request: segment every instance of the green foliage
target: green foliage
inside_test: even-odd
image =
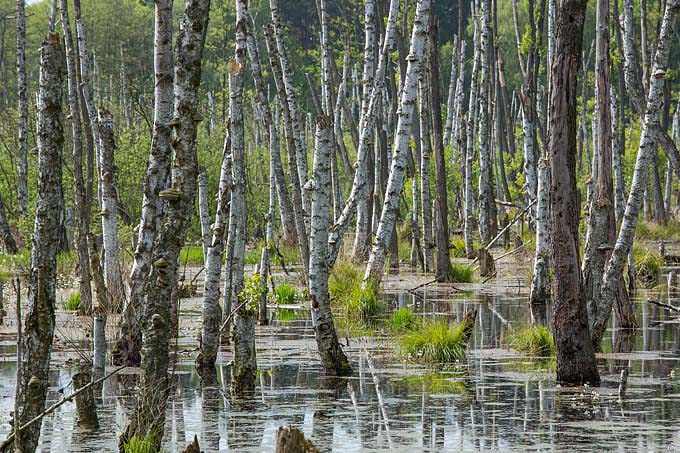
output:
[[[261,278],[259,273],[255,272],[248,277],[244,282],[244,287],[242,291],[238,296],[239,300],[246,303],[245,306],[248,310],[256,311],[260,301],[266,291],[266,287]]]
[[[665,224],[661,224],[640,220],[637,225],[636,232],[636,239],[643,240],[658,241],[662,240],[669,241],[675,241],[680,240],[680,223],[676,222],[668,222]]]
[[[466,322],[453,326],[445,319],[433,319],[424,321],[415,329],[398,338],[403,353],[412,360],[419,362],[432,364],[437,363],[451,363],[464,359],[467,342],[465,335]]]
[[[449,271],[447,277],[447,281],[455,283],[472,283],[474,275],[474,270],[470,265],[452,262],[449,268]]]
[[[203,265],[204,263],[203,250],[201,246],[188,246],[181,249],[180,254],[180,262],[183,266],[186,262],[189,265]]]
[[[644,287],[651,288],[657,284],[663,262],[663,258],[657,253],[646,249],[638,244],[634,244],[634,260],[635,264],[634,273],[636,280],[641,283]]]
[[[555,346],[552,332],[545,326],[538,325],[512,331],[509,342],[512,347],[517,350],[534,356],[547,357],[554,355],[555,351]]]
[[[131,438],[124,444],[123,449],[125,453],[156,453],[156,451],[153,438],[149,436],[141,437],[136,435]]]
[[[294,309],[276,307],[276,319],[283,322],[294,321],[300,319],[304,319],[305,315],[303,311]]]
[[[350,319],[366,322],[370,322],[383,313],[385,309],[385,305],[380,299],[378,293],[377,285],[369,284],[365,289],[360,286],[354,288],[344,305],[345,312]]]
[[[299,295],[297,288],[289,284],[283,283],[276,287],[275,292],[275,300],[277,304],[290,305],[295,304],[298,300]]]
[[[342,303],[348,300],[355,288],[360,287],[361,283],[362,277],[358,268],[354,266],[351,262],[342,260],[335,263],[330,273],[329,280],[329,294],[332,301],[336,301]]]
[[[457,236],[452,239],[451,243],[452,245],[450,250],[453,257],[462,258],[466,256],[466,247],[464,238]]]
[[[415,329],[416,325],[417,319],[415,315],[410,307],[402,307],[393,313],[389,326],[393,331],[398,332]]]
[[[64,310],[75,311],[79,309],[81,299],[81,295],[80,292],[76,292],[78,293],[73,293],[69,295],[68,299],[63,303],[63,306]]]

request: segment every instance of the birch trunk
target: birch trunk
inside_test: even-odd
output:
[[[432,15],[430,24],[428,53],[429,57],[429,65],[430,80],[429,87],[432,106],[431,116],[432,126],[432,141],[435,164],[435,182],[436,186],[435,199],[435,212],[434,233],[436,240],[437,257],[436,262],[436,278],[440,281],[444,281],[448,278],[450,265],[448,218],[448,206],[446,165],[444,153],[441,101],[439,86],[439,62],[438,39],[439,22],[437,18]],[[495,213],[495,202],[491,207]],[[496,218],[492,211],[492,217]]]
[[[464,86],[465,70],[465,56],[466,44],[463,39],[460,46],[460,53],[458,65],[458,78],[456,84],[456,94],[454,118],[454,122],[451,133],[451,142],[458,151],[458,157],[462,156],[464,152],[461,145],[460,138],[460,134],[461,120],[463,112]]]
[[[125,297],[119,258],[118,229],[118,215],[117,192],[114,171],[114,162],[115,146],[112,114],[107,110],[100,109],[97,124],[99,128],[100,147],[99,177],[102,196],[102,209],[100,213],[102,225],[102,231],[104,251],[104,273],[107,291],[110,301],[110,308],[112,303],[120,303]]]
[[[429,24],[430,6],[430,0],[418,0],[416,8],[416,13],[411,40],[411,46],[403,90],[402,89],[391,168],[376,237],[366,269],[363,281],[364,286],[372,282],[379,284],[382,278],[386,255],[390,239],[395,229],[395,224],[398,214],[398,208],[401,192],[403,188],[404,174],[407,163],[407,155],[409,151],[409,141],[416,96],[416,87],[423,57]]]
[[[304,203],[297,162],[297,147],[296,134],[292,125],[291,112],[288,104],[286,100],[286,93],[284,80],[279,61],[279,54],[274,39],[272,29],[266,25],[264,31],[272,72],[276,86],[278,100],[283,116],[284,131],[287,143],[289,172],[291,176],[293,210],[298,240],[306,276],[309,272],[308,266],[309,260],[309,245],[303,205]]]
[[[329,266],[328,261],[328,239],[331,183],[330,178],[330,161],[333,148],[333,131],[330,117],[326,116],[317,117],[315,153],[313,170],[312,215],[310,233],[310,262],[309,287],[311,311],[317,345],[326,374],[330,376],[346,376],[351,375],[351,368],[338,340],[331,311],[328,289]]]
[[[204,281],[203,302],[203,317],[200,346],[200,351],[196,359],[196,369],[201,378],[202,385],[215,384],[217,377],[215,367],[219,345],[219,331],[221,323],[220,300],[220,281],[222,266],[222,261],[226,232],[228,226],[230,193],[232,185],[231,146],[229,130],[227,130],[223,149],[215,219],[212,231],[212,236],[205,262],[206,273]]]
[[[489,109],[490,85],[490,41],[491,37],[490,16],[490,0],[482,0],[480,9],[481,23],[480,46],[481,71],[479,101],[479,228],[482,243],[486,244],[495,236],[496,230],[494,213],[495,209],[495,198],[493,182],[493,168],[491,158]],[[533,190],[532,201],[535,194],[535,186]],[[534,168],[529,170],[535,172],[535,161]]]
[[[298,240],[294,215],[294,211],[283,169],[279,144],[277,127],[273,120],[267,94],[268,89],[263,76],[257,43],[253,34],[249,32],[247,38],[247,43],[250,67],[256,90],[257,104],[263,118],[265,138],[269,147],[270,157],[273,166],[276,185],[276,191],[281,213],[283,239],[289,244],[296,244]]]
[[[541,159],[538,166],[538,181],[536,219],[536,246],[530,296],[530,303],[532,319],[532,324],[547,325],[547,304],[550,300],[549,260],[551,251],[549,240],[550,233],[549,229],[550,213],[550,169],[548,159]]]
[[[27,88],[27,80],[25,45],[26,34],[25,23],[25,0],[16,0],[16,56],[17,78],[18,142],[17,195],[19,215],[22,217],[28,214],[28,111]]]
[[[362,138],[366,132],[361,128],[365,127],[363,118],[369,115],[369,110],[370,97],[373,93],[374,77],[376,70],[375,57],[377,45],[375,26],[375,0],[366,0],[364,14],[364,46],[362,82],[363,90],[361,99],[360,134]],[[371,234],[370,227],[373,221],[369,215],[371,201],[368,195],[368,191],[364,191],[356,201],[356,211],[357,215],[355,240],[353,250],[353,260],[357,263],[365,261],[369,255],[371,242]],[[373,134],[370,130],[369,135],[370,139],[366,146],[373,148]],[[357,156],[357,172],[365,162],[361,163]]]
[[[464,237],[466,249],[466,256],[471,259],[475,254],[473,242],[474,208],[474,195],[472,181],[472,165],[474,161],[474,151],[475,125],[478,104],[477,103],[477,80],[480,61],[479,42],[479,28],[477,19],[473,17],[474,27],[474,54],[470,86],[469,105],[466,120],[466,150],[464,182],[465,186],[465,200],[464,215],[465,219],[464,230]]]
[[[153,246],[164,210],[164,205],[158,194],[167,187],[167,182],[170,176],[171,142],[171,129],[170,125],[173,115],[173,66],[172,43],[172,0],[157,0],[155,5],[154,52],[154,72],[155,76],[154,95],[154,119],[151,148],[143,183],[143,192],[141,218],[138,228],[138,235],[130,277],[130,284],[128,300],[118,331],[117,340],[114,350],[114,363],[118,364],[139,365],[141,348],[141,327],[140,320],[143,308],[143,300],[147,278],[151,265],[151,255]]]
[[[612,157],[614,172],[614,210],[617,223],[621,222],[624,213],[626,200],[625,189],[625,182],[623,174],[623,144],[619,142],[619,124],[618,120],[619,116],[619,106],[617,97],[613,86],[610,91],[612,128],[611,142],[612,150]]]
[[[170,388],[168,372],[172,295],[177,283],[178,259],[194,207],[197,175],[196,136],[200,117],[197,111],[198,90],[201,78],[201,66],[210,6],[210,0],[187,0],[177,36],[174,91],[174,116],[173,125],[176,135],[174,142],[174,158],[172,176],[172,187],[159,193],[159,197],[165,202],[164,212],[152,251],[153,259],[144,301],[142,356],[142,374],[138,402],[137,416],[132,419],[120,441],[121,447],[135,435],[148,436],[152,440],[154,449],[159,450],[162,439],[165,416],[165,408]]]
[[[2,196],[0,196],[0,237],[2,237],[4,248],[4,253],[14,254],[18,253],[18,248],[15,240],[12,234],[9,224]]]
[[[269,190],[269,207],[266,216],[266,223],[265,243],[261,251],[260,266],[260,279],[263,291],[259,302],[259,325],[269,325],[267,309],[268,292],[270,275],[270,260],[271,262],[270,252],[274,243],[274,224],[276,204],[275,204],[276,198],[274,160],[270,152],[270,167]],[[274,146],[278,147],[278,137],[275,130],[276,142]]]
[[[455,112],[456,86],[457,57],[458,39],[456,35],[454,35],[452,49],[451,67],[448,90],[446,117],[443,140],[444,146],[448,146],[451,142],[452,134],[452,130],[454,126]]]
[[[38,99],[37,143],[38,147],[38,173],[36,215],[32,240],[30,283],[28,293],[29,312],[24,324],[24,331],[22,337],[21,378],[16,387],[16,404],[13,425],[16,429],[43,412],[49,383],[48,376],[55,321],[56,289],[56,256],[58,251],[60,218],[62,209],[62,150],[64,141],[62,121],[62,95],[65,71],[65,57],[61,36],[50,32],[40,48],[40,77]],[[18,433],[16,444],[23,453],[32,453],[36,450],[40,434],[40,424],[36,423]]]
[[[211,242],[210,223],[208,185],[207,175],[204,167],[200,167],[198,175],[198,203],[201,232],[201,242],[204,261],[204,265],[207,259],[209,246]]]
[[[680,0],[671,0],[667,2],[659,35],[653,67],[649,81],[649,91],[646,102],[646,112],[642,123],[640,141],[629,195],[623,219],[612,255],[609,259],[603,279],[600,299],[602,304],[598,308],[592,334],[592,342],[598,348],[607,326],[616,293],[622,279],[624,265],[634,240],[634,236],[645,187],[650,163],[658,145],[659,115],[662,103],[664,79],[667,69],[674,27],[680,8]],[[635,326],[635,318],[628,318],[629,326]],[[617,311],[623,311],[627,307],[617,307]]]
[[[551,183],[550,222],[552,250],[551,262],[553,269],[553,295],[554,301],[553,324],[557,357],[557,379],[558,383],[581,385],[585,383],[596,385],[600,382],[593,347],[589,337],[587,310],[581,292],[581,278],[578,252],[579,248],[578,229],[579,207],[577,203],[575,151],[576,147],[576,102],[577,74],[579,67],[587,0],[564,0],[559,9],[556,25],[556,46],[551,78],[553,86],[550,103],[551,117],[549,144]]]
[[[391,0],[388,18],[382,47],[374,79],[374,83],[369,97],[366,112],[362,112],[359,129],[360,133],[359,147],[357,151],[356,168],[351,190],[342,213],[330,230],[329,235],[329,253],[328,264],[332,267],[336,260],[341,244],[343,235],[347,230],[358,203],[369,192],[367,184],[368,180],[367,172],[369,153],[373,151],[373,136],[376,120],[383,97],[383,92],[385,88],[385,77],[390,57],[390,52],[395,43],[397,18],[398,14],[399,0]],[[374,191],[374,196],[379,192]]]
[[[81,114],[78,93],[78,84],[76,66],[76,58],[74,49],[67,4],[66,0],[61,0],[61,11],[65,45],[68,81],[68,101],[72,132],[73,152],[74,200],[77,213],[78,223],[76,242],[76,249],[78,257],[80,300],[79,312],[84,315],[88,314],[92,306],[92,296],[90,271],[87,240],[90,222],[90,215],[88,207],[83,169],[83,154]]]
[[[231,298],[231,306],[240,306],[235,314],[233,335],[234,349],[234,366],[232,374],[232,391],[238,394],[254,390],[257,367],[255,349],[255,323],[256,311],[248,305],[240,305],[239,300],[244,288],[244,264],[243,257],[245,252],[247,211],[246,200],[245,145],[243,107],[243,71],[246,61],[247,16],[248,12],[247,0],[236,0],[236,36],[235,57],[230,63],[229,85],[230,97],[229,111],[231,122],[232,188],[230,208],[229,240],[233,245],[232,261],[227,263],[227,271],[230,275],[231,291],[224,295]]]
[[[432,211],[432,206],[430,186],[431,151],[432,151],[430,127],[431,123],[429,88],[428,84],[429,78],[428,71],[421,70],[419,76],[420,126],[421,149],[420,168],[420,194],[422,209],[423,241],[424,272],[429,273],[433,271],[434,267],[434,256],[435,246],[433,234]]]

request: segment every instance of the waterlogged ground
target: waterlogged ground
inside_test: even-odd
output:
[[[501,278],[480,284],[445,287],[430,285],[408,291],[429,280],[419,275],[395,276],[386,281],[384,298],[391,310],[407,305],[423,316],[438,315],[460,320],[469,309],[478,309],[478,318],[467,361],[454,367],[433,370],[404,363],[395,352],[394,342],[381,327],[352,326],[340,332],[355,372],[351,379],[325,380],[315,353],[312,325],[303,311],[296,320],[276,321],[273,326],[258,329],[259,380],[256,393],[250,400],[232,400],[227,388],[201,389],[192,365],[197,342],[195,338],[200,321],[199,298],[183,301],[181,334],[176,372],[177,387],[168,406],[165,439],[165,451],[177,451],[198,435],[203,451],[273,452],[276,428],[285,425],[298,426],[323,452],[422,451],[525,451],[529,450],[610,451],[680,451],[680,325],[663,309],[647,302],[648,298],[667,301],[664,291],[640,293],[635,306],[642,326],[634,337],[608,335],[599,362],[603,383],[599,388],[558,388],[554,381],[554,364],[518,354],[506,346],[509,330],[529,323],[525,280],[515,275],[526,275],[520,264],[501,271]],[[100,430],[86,433],[77,427],[74,403],[67,403],[43,420],[41,452],[88,452],[113,451],[135,400],[136,369],[129,369],[104,384],[99,404]],[[70,385],[76,351],[90,348],[83,336],[85,321],[60,312],[48,403],[53,403],[72,391]],[[7,317],[0,329],[0,439],[7,435],[13,403],[16,367],[14,325]],[[229,382],[229,350],[220,357],[222,382]],[[618,397],[620,375],[623,368],[630,370],[625,396]]]

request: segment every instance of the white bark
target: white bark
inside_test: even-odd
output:
[[[374,243],[364,276],[364,286],[372,281],[377,283],[381,282],[387,250],[395,225],[400,197],[403,187],[404,173],[407,163],[407,155],[409,151],[409,141],[416,98],[416,89],[429,27],[430,5],[430,0],[418,0],[416,8],[416,14],[411,39],[411,48],[409,54],[404,86],[401,93],[400,107],[398,111],[398,121],[394,143],[392,161],[379,224]]]
[[[452,50],[451,67],[448,91],[446,117],[444,133],[443,140],[444,138],[444,146],[446,146],[450,143],[455,117],[456,76],[457,64],[457,60],[456,58],[457,54],[456,50],[458,47],[457,43],[458,39],[456,35],[454,35]]]
[[[465,65],[465,57],[466,43],[463,39],[461,43],[459,60],[458,79],[456,83],[456,92],[454,122],[451,132],[451,142],[458,151],[458,155],[461,156],[463,150],[459,139],[460,135],[461,120],[463,113],[464,87]]]
[[[538,182],[536,218],[536,244],[530,298],[531,311],[533,324],[547,325],[546,306],[550,298],[549,259],[551,253],[549,225],[550,173],[549,161],[542,159],[538,166]]]
[[[625,182],[623,174],[623,151],[619,142],[618,107],[618,101],[613,84],[610,89],[612,128],[611,141],[613,166],[614,172],[614,198],[616,219],[617,223],[621,223],[624,213],[626,200],[625,189]]]
[[[342,238],[348,228],[358,202],[368,192],[367,181],[367,165],[368,153],[373,151],[373,136],[376,119],[383,98],[382,94],[385,87],[385,76],[388,63],[390,59],[390,51],[393,47],[395,42],[399,0],[391,0],[385,35],[374,79],[374,84],[369,97],[367,110],[365,114],[362,112],[359,129],[360,133],[359,147],[357,151],[356,167],[352,187],[344,208],[339,218],[331,228],[328,239],[329,243],[329,267],[334,264],[341,246]]]
[[[472,182],[472,166],[474,159],[474,142],[475,136],[474,132],[478,105],[477,100],[477,80],[480,61],[479,44],[479,33],[477,20],[473,18],[474,24],[474,59],[472,68],[469,95],[469,106],[467,114],[466,129],[466,155],[465,164],[464,187],[465,200],[464,215],[465,220],[464,229],[464,236],[467,258],[474,257],[473,233],[474,215],[473,211],[474,199],[474,194]]]
[[[200,167],[198,177],[198,203],[201,231],[201,241],[203,253],[204,263],[207,259],[208,254],[208,250],[211,240],[210,226],[208,184],[207,175],[205,169]]]
[[[118,216],[117,193],[114,170],[114,160],[115,148],[113,124],[113,119],[111,113],[102,109],[99,113],[97,124],[99,128],[100,145],[99,180],[101,185],[102,203],[101,217],[104,252],[104,272],[108,296],[111,303],[118,303],[124,300],[125,296],[122,279],[119,257],[118,228]]]
[[[649,165],[658,144],[657,138],[654,132],[659,125],[659,114],[663,97],[663,89],[673,33],[677,16],[680,9],[680,0],[668,0],[666,6],[660,30],[654,61],[654,66],[649,79],[649,91],[646,103],[646,112],[643,120],[639,147],[629,195],[623,219],[612,255],[608,262],[602,285],[601,299],[602,305],[598,307],[597,315],[592,332],[593,344],[599,345],[607,325],[616,293],[617,286],[620,282],[625,262],[629,252],[633,244],[635,231],[647,181]]]
[[[434,254],[435,246],[433,232],[432,209],[432,205],[430,185],[430,176],[432,145],[431,140],[431,118],[428,80],[428,71],[424,69],[420,71],[419,83],[420,127],[421,154],[419,163],[420,168],[420,191],[422,210],[424,272],[432,272],[434,268]]]

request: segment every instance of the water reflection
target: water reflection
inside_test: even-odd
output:
[[[430,288],[425,294],[389,294],[384,297],[392,309],[408,305],[423,317],[434,313],[460,321],[471,308],[479,312],[468,361],[456,367],[428,370],[401,362],[391,351],[388,337],[352,338],[348,349],[355,371],[353,378],[326,381],[316,357],[311,326],[305,317],[261,330],[258,335],[259,382],[256,393],[247,399],[233,399],[224,385],[231,378],[229,365],[219,366],[220,383],[202,388],[188,358],[178,365],[177,388],[168,405],[165,442],[167,452],[185,447],[197,434],[203,451],[273,452],[276,428],[288,425],[298,426],[322,451],[362,452],[366,451],[592,450],[594,445],[603,451],[664,450],[680,444],[680,383],[678,365],[680,358],[680,327],[659,307],[638,301],[637,307],[642,329],[635,333],[613,329],[603,345],[604,354],[599,359],[604,386],[597,388],[556,388],[552,363],[523,357],[507,349],[506,338],[510,329],[531,322],[525,296],[509,295],[446,294]],[[103,385],[99,401],[101,429],[94,434],[77,428],[74,404],[68,403],[44,419],[41,452],[81,452],[114,451],[128,415],[134,408],[134,389],[138,379],[135,374],[120,374]],[[14,391],[16,364],[10,340],[5,339],[0,350],[0,438],[6,436]],[[55,369],[50,376],[49,404],[71,391],[69,384],[74,369]],[[620,401],[617,389],[621,369],[630,369],[626,396]],[[226,364],[230,359],[227,353],[221,360]]]

